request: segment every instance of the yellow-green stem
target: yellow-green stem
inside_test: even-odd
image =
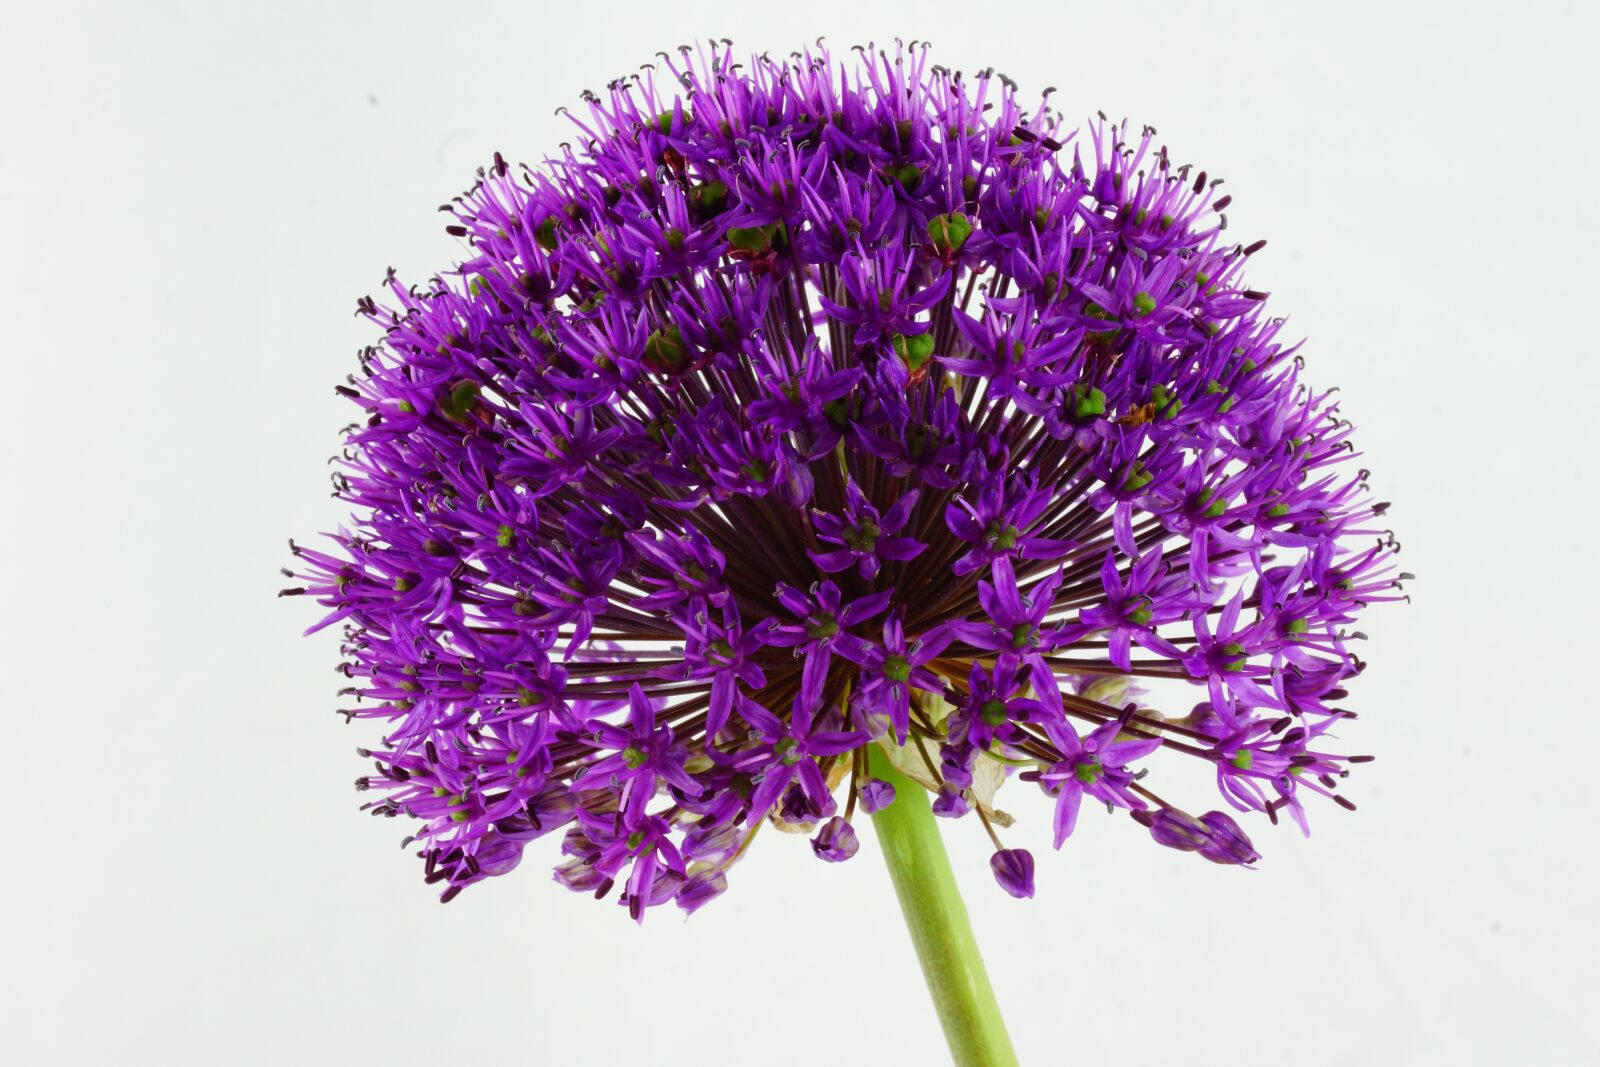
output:
[[[870,774],[893,785],[896,800],[873,814],[873,823],[931,996],[956,1067],[1016,1067],[1017,1060],[992,989],[926,792],[895,769],[885,754],[875,745],[869,747]]]

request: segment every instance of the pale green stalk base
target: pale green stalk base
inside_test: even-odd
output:
[[[956,1067],[1016,1067],[1018,1062],[995,999],[925,790],[897,771],[876,744],[868,747],[870,774],[889,782],[895,789],[895,801],[871,816],[921,966]]]

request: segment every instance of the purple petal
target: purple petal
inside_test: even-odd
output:
[[[898,561],[910,560],[921,554],[928,546],[922,542],[906,537],[885,537],[879,539],[876,545],[876,554],[883,559]]]
[[[829,573],[836,573],[848,569],[855,560],[856,554],[847,548],[826,552],[809,552],[810,558],[823,571]]]
[[[720,672],[713,680],[707,714],[706,727],[708,739],[715,739],[725,724],[733,706],[738,687],[734,678],[725,672]]]

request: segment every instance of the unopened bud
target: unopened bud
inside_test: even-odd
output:
[[[828,862],[841,862],[854,856],[859,848],[858,838],[852,826],[841,817],[835,816],[826,821],[811,842],[812,851],[820,858]]]
[[[1027,849],[1002,849],[993,854],[990,861],[991,869],[999,885],[1012,896],[1021,899],[1032,898],[1034,894],[1034,859]]]

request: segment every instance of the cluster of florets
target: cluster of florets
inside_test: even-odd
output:
[[[389,281],[386,305],[360,303],[386,334],[342,392],[361,407],[335,488],[358,513],[328,553],[296,546],[302,587],[344,624],[351,716],[387,724],[361,788],[382,792],[371,811],[414,819],[427,877],[451,897],[467,884],[512,870],[533,838],[560,838],[559,882],[603,897],[614,887],[633,915],[670,900],[691,911],[724,890],[727,870],[764,823],[807,831],[825,861],[855,853],[854,813],[893,802],[890,785],[867,770],[870,745],[935,794],[938,815],[977,818],[995,841],[994,875],[1014,895],[1033,894],[1033,856],[999,846],[995,788],[1012,777],[1055,799],[1054,845],[1072,835],[1084,803],[1130,813],[1160,843],[1229,864],[1258,858],[1239,824],[1219,810],[1191,816],[1153,793],[1145,774],[1163,757],[1206,761],[1229,808],[1304,823],[1307,794],[1331,796],[1351,761],[1328,750],[1356,659],[1348,626],[1366,603],[1397,596],[1392,553],[1335,404],[1303,382],[1299,360],[1242,276],[1253,246],[1228,243],[1216,181],[1171,163],[1148,131],[1099,120],[1078,140],[1044,101],[1026,110],[1004,77],[948,72],[917,47],[837,63],[824,51],[741,64],[722,46],[664,59],[665,77],[634,77],[588,97],[579,144],[532,170],[496,160],[449,210],[467,258],[423,289]]]

